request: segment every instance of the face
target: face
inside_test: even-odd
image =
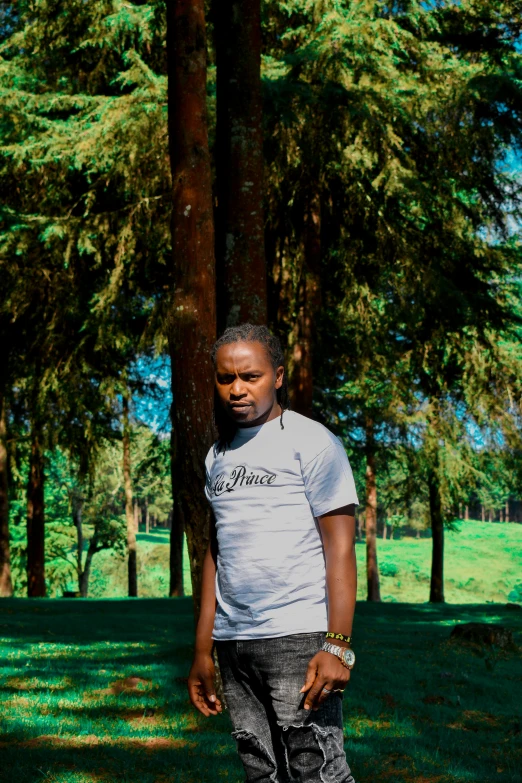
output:
[[[264,345],[258,342],[237,342],[219,347],[216,356],[216,365],[215,380],[218,396],[227,414],[239,426],[255,426],[279,415],[280,410],[277,403],[276,390],[282,386],[284,371],[283,365],[274,370]]]

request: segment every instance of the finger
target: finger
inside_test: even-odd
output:
[[[189,681],[188,687],[190,700],[193,705],[204,715],[207,717],[212,714],[214,715],[222,711],[222,706],[220,701],[216,698],[215,702],[210,702],[207,697],[207,693],[203,684],[199,679],[194,681]]]
[[[322,703],[328,698],[330,697],[334,687],[332,683],[326,682],[321,689],[312,707],[313,711],[317,711]]]
[[[208,701],[212,703],[215,703],[217,699],[215,691],[213,676],[209,674],[202,679],[202,685],[204,689],[205,695]]]
[[[220,701],[215,694],[208,694],[206,690],[205,686],[201,685],[199,689],[199,696],[201,704],[203,704],[208,711],[208,714],[216,715],[217,713],[222,711],[222,706]],[[210,700],[210,696],[214,697],[213,701]]]
[[[314,705],[321,691],[325,684],[324,678],[317,677],[315,681],[313,686],[308,693],[305,701],[304,708],[306,710],[310,710]]]
[[[200,689],[202,685],[197,681],[189,681],[188,685],[189,697],[192,704],[196,709],[206,716],[208,716],[209,712],[208,707],[205,700],[203,695]]]
[[[311,661],[308,665],[304,684],[300,691],[300,693],[307,691],[311,688],[314,683],[316,677],[317,671],[317,664]]]

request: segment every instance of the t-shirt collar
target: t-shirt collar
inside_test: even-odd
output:
[[[247,427],[237,427],[235,437],[245,440],[249,439],[254,436],[258,433],[264,428],[270,428],[271,424],[273,426],[278,420],[280,417],[279,415],[271,420],[260,425]]]

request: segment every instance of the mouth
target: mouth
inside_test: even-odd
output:
[[[241,410],[250,407],[250,404],[244,403],[230,403],[229,407],[234,410]]]

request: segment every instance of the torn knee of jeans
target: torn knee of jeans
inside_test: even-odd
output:
[[[323,727],[314,723],[296,724],[278,722],[284,732],[293,733],[289,730],[295,729],[299,732],[308,732],[308,738],[303,741],[299,739],[299,735],[285,741],[286,758],[288,770],[292,776],[295,772],[300,773],[298,753],[305,753],[318,747],[322,755],[322,762],[318,770],[320,783],[355,783],[345,756],[343,734],[342,729],[336,726]]]
[[[277,781],[277,764],[274,758],[268,749],[258,738],[255,734],[247,730],[239,729],[232,732],[232,737],[236,740],[240,756],[246,765],[250,768],[255,768],[270,775],[269,781]]]

